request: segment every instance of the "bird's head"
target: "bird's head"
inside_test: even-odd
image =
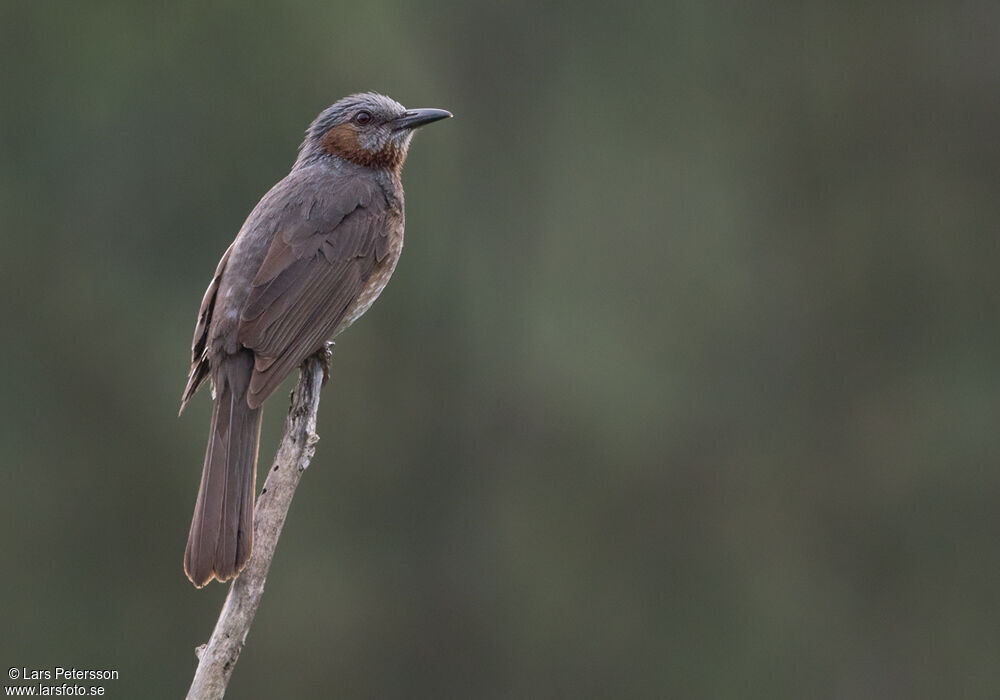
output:
[[[437,109],[407,109],[389,97],[375,93],[362,93],[345,97],[323,111],[314,121],[307,131],[299,159],[310,161],[327,156],[334,156],[366,167],[387,169],[398,172],[405,160],[410,141],[416,128],[452,116],[448,111]]]

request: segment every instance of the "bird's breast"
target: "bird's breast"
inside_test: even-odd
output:
[[[390,241],[388,253],[382,261],[377,264],[359,296],[348,310],[334,334],[335,336],[347,328],[366,312],[386,287],[400,257],[403,243],[403,229],[401,225],[390,234]]]

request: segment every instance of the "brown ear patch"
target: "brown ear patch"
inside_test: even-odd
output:
[[[360,146],[358,128],[355,124],[349,122],[334,126],[321,137],[320,144],[327,153],[337,156],[366,167],[377,168],[386,168],[397,171],[402,165],[407,153],[395,147],[391,142],[386,144],[380,151],[370,151]]]
[[[320,142],[325,151],[333,155],[339,156],[349,160],[354,160],[361,149],[359,143],[357,127],[353,123],[339,124],[329,129],[322,137]]]

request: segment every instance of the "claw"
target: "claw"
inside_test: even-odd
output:
[[[332,341],[328,341],[317,351],[316,356],[323,370],[323,377],[321,386],[325,386],[329,379],[332,359],[332,349],[335,343]]]

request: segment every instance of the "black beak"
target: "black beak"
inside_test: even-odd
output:
[[[421,126],[453,116],[451,113],[445,110],[430,108],[408,110],[401,116],[392,121],[394,131],[409,129],[414,129]]]

